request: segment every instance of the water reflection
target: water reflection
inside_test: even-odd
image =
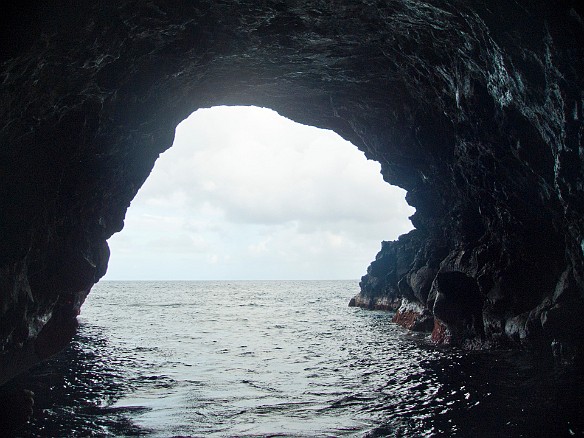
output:
[[[134,389],[141,376],[128,376],[128,364],[123,362],[123,358],[117,356],[106,340],[104,334],[100,328],[85,323],[80,326],[77,336],[67,349],[54,358],[39,366],[17,380],[14,384],[32,390],[35,394],[35,411],[33,419],[22,433],[23,436],[37,437],[94,436],[134,436],[143,435],[148,432],[134,425],[129,416],[132,408],[112,408],[115,401]]]
[[[428,353],[431,358],[419,360],[420,371],[410,375],[405,379],[389,379],[376,404],[369,407],[369,411],[385,413],[386,423],[366,436],[409,436],[508,437],[522,436],[529,437],[546,437],[581,436],[584,432],[584,381],[581,373],[574,370],[556,369],[553,363],[544,361],[525,352],[510,351],[480,352],[443,351],[438,356],[434,349]]]
[[[584,432],[583,374],[558,369],[552,364],[519,352],[468,352],[434,347],[422,336],[409,333],[392,323],[390,314],[345,307],[347,300],[339,294],[340,283],[297,283],[275,286],[271,283],[245,284],[223,294],[225,284],[175,284],[155,287],[122,283],[103,291],[96,290],[76,338],[67,351],[20,380],[36,393],[36,416],[22,436],[233,436],[353,436],[390,437],[457,436],[461,437],[568,436]],[[173,312],[168,312],[169,300],[172,296]]]

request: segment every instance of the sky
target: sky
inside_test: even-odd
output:
[[[379,250],[381,240],[393,240],[413,227],[408,219],[415,211],[404,201],[405,191],[382,181],[379,163],[367,160],[362,152],[333,132],[295,123],[268,109],[253,107],[215,107],[196,111],[177,127],[173,146],[159,157],[151,174],[128,209],[123,230],[109,239],[111,254],[106,280],[265,280],[360,279]]]

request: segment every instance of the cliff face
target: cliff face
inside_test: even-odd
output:
[[[385,181],[408,190],[407,201],[417,209],[412,221],[417,229],[396,242],[385,243],[363,279],[356,305],[404,304],[408,323],[435,327],[436,340],[521,341],[554,347],[568,355],[582,346],[584,277],[583,126],[584,17],[575,1],[371,1],[245,0],[233,1],[102,1],[79,4],[61,0],[47,6],[38,1],[9,8],[2,28],[0,138],[0,349],[8,351],[33,338],[49,317],[65,303],[80,305],[93,284],[105,273],[109,254],[106,239],[122,229],[125,211],[161,152],[172,144],[175,126],[197,108],[226,104],[266,106],[298,122],[335,130],[381,164]]]

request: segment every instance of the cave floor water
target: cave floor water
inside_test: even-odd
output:
[[[357,291],[357,281],[248,281],[244,282],[104,282],[95,286],[83,309],[79,334],[65,352],[22,379],[36,394],[35,416],[21,436],[43,437],[70,436],[142,436],[251,437],[284,436],[303,437],[358,436],[381,437],[457,436],[465,437],[570,436],[583,433],[583,376],[538,361],[526,353],[509,351],[471,352],[434,347],[425,336],[408,333],[391,322],[391,314],[346,307],[349,300]]]

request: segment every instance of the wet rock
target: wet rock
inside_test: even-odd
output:
[[[425,332],[431,332],[434,326],[434,318],[431,312],[423,306],[416,302],[412,302],[404,300],[394,316],[392,321],[412,331]]]
[[[416,230],[402,236],[395,242],[382,242],[382,246],[374,261],[370,265],[367,270],[367,274],[362,277],[360,283],[361,292],[351,300],[352,304],[360,307],[381,309],[386,308],[397,310],[401,304],[401,297],[405,295],[401,292],[399,282],[410,269],[414,259],[416,246],[421,240],[422,233]]]
[[[428,299],[428,305],[434,315],[442,324],[446,325],[453,338],[462,340],[480,337],[484,335],[482,315],[483,300],[480,294],[478,286],[474,279],[459,271],[438,273],[434,280]]]
[[[574,338],[584,331],[584,319],[579,311],[582,302],[563,302],[554,305],[548,309],[541,312],[540,316],[540,320],[542,328],[549,336],[556,338],[566,337],[569,338]]]
[[[509,338],[518,342],[524,341],[527,337],[527,331],[526,327],[528,318],[529,316],[529,312],[525,312],[525,313],[512,317],[507,320],[505,324],[505,333]]]
[[[447,326],[439,320],[435,318],[431,336],[431,340],[435,343],[439,345],[451,345],[452,341],[452,337],[450,332]]]
[[[393,299],[388,296],[381,296],[377,297],[365,296],[358,294],[350,300],[349,307],[359,307],[374,310],[396,311],[400,307],[402,300],[398,298]]]

